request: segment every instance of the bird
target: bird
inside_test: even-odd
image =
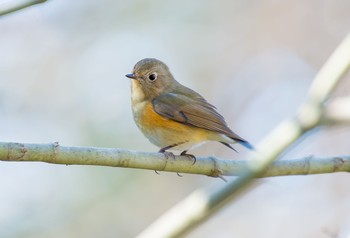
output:
[[[175,150],[182,151],[180,155],[192,158],[196,161],[196,157],[192,154],[186,153],[191,149],[208,141],[217,141],[235,151],[231,144],[238,143],[251,150],[254,149],[253,145],[232,131],[228,126],[223,116],[219,114],[215,106],[209,103],[205,98],[195,91],[183,85],[176,80],[165,63],[155,58],[145,58],[136,63],[131,73],[124,76],[131,79],[131,100],[133,117],[136,124],[143,134],[152,143],[160,148],[159,153],[163,153],[167,158],[175,155],[167,150]]]

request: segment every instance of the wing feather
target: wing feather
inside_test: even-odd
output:
[[[214,106],[210,104],[202,97],[198,95],[194,98],[187,97],[186,95],[177,94],[173,93],[168,93],[163,95],[162,95],[155,98],[152,103],[154,108],[157,113],[165,117],[176,121],[182,123],[223,134],[233,139],[240,140],[244,140],[234,133],[227,125],[223,117],[216,110]]]

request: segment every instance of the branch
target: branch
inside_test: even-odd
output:
[[[350,124],[350,96],[346,97],[340,98],[335,99],[328,103],[327,104],[323,113],[322,117],[321,124],[330,126],[335,125],[339,125]]]
[[[241,175],[241,170],[247,167],[248,160],[225,160],[212,157],[199,157],[195,164],[185,156],[175,156],[175,160],[167,159],[160,153],[149,153],[109,148],[79,147],[71,147],[61,146],[57,143],[47,144],[29,144],[5,142],[0,142],[0,161],[7,161],[38,162],[43,162],[55,164],[76,165],[92,165],[131,168],[155,170],[173,172],[200,174],[215,177],[223,175],[228,176],[236,176]],[[270,165],[266,172],[259,177],[265,177],[327,173],[342,172],[350,172],[350,156],[338,156],[340,157],[322,158],[315,158],[309,157],[293,160],[284,160],[276,161]]]
[[[46,2],[47,0],[19,0],[15,1],[8,1],[4,3],[1,3],[0,13],[0,17],[1,16],[12,13],[31,6],[34,5]]]
[[[258,144],[258,153],[254,155],[247,168],[243,170],[241,176],[216,191],[207,192],[199,189],[175,206],[157,220],[141,233],[138,237],[177,237],[186,233],[193,229],[240,194],[246,186],[250,184],[254,178],[262,176],[269,167],[271,163],[281,155],[285,150],[291,146],[303,135],[321,124],[324,107],[324,103],[328,98],[330,94],[349,69],[350,65],[350,33],[331,56],[319,72],[312,84],[309,91],[307,99],[295,117],[283,122],[274,129],[262,142]]]

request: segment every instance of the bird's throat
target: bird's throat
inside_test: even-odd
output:
[[[131,81],[131,95],[132,103],[133,105],[144,102],[146,99],[145,94],[142,88],[142,87],[138,81],[134,79],[134,80]]]

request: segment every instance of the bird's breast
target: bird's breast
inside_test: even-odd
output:
[[[192,147],[192,145],[207,141],[211,133],[206,130],[188,125],[169,119],[158,114],[154,109],[151,101],[144,101],[133,104],[133,113],[135,122],[144,135],[154,144],[160,147],[165,147],[170,145],[179,144],[186,144],[186,148]]]

